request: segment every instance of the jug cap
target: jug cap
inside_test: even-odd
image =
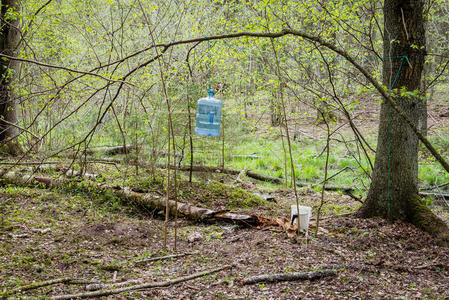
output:
[[[212,89],[208,89],[208,96],[212,98],[214,95],[214,91]]]

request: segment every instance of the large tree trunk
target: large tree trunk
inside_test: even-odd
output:
[[[418,139],[410,127],[405,122],[390,106],[387,102],[382,102],[381,108],[378,141],[375,164],[372,176],[372,180],[366,201],[360,211],[361,215],[368,217],[377,216],[408,221],[428,231],[439,232],[444,230],[445,224],[434,216],[420,201],[418,197]],[[401,89],[411,92],[420,89],[421,78],[425,57],[425,36],[422,0],[384,0],[384,57],[390,57],[383,61],[383,84],[389,88],[393,85],[393,93],[399,106],[417,126],[420,118],[420,98],[408,95],[401,96]],[[432,225],[438,225],[431,229]]]
[[[17,124],[17,114],[14,96],[11,87],[11,83],[15,74],[18,69],[19,65],[17,61],[10,60],[1,58],[0,63],[0,151],[9,153],[13,155],[18,154],[21,150],[18,140],[19,132],[18,127],[13,126]],[[0,53],[10,56],[15,56],[20,39],[19,30],[19,19],[17,15],[18,7],[18,0],[1,0],[0,19]]]

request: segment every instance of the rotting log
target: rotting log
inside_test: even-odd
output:
[[[266,182],[270,182],[278,184],[280,184],[284,183],[284,179],[276,177],[265,175],[255,172],[251,170],[247,170],[246,175],[251,178],[262,181]]]
[[[204,222],[224,222],[237,224],[243,226],[256,226],[259,222],[257,216],[253,215],[241,214],[223,211],[217,211],[205,208],[194,206],[186,203],[178,202],[177,205],[177,213],[189,218]],[[119,197],[140,205],[147,206],[160,210],[164,210],[166,207],[165,202],[165,198],[157,195],[149,194],[142,194],[131,191],[129,188],[125,188],[115,191],[115,192]],[[170,214],[174,215],[176,208],[176,202],[170,199],[168,202]]]
[[[160,211],[165,211],[166,207],[166,199],[158,194],[133,192],[130,187],[110,186],[105,183],[100,183],[88,180],[81,182],[66,178],[56,178],[42,177],[14,172],[8,172],[0,179],[0,183],[7,184],[12,184],[25,186],[37,184],[49,188],[72,188],[78,184],[77,188],[86,189],[88,192],[93,190],[103,192],[108,192],[113,194],[126,202],[140,206]],[[291,224],[287,218],[282,218],[270,217],[253,214],[237,213],[226,211],[217,211],[180,202],[177,203],[173,200],[168,200],[169,212],[172,216],[176,212],[185,218],[205,223],[226,223],[235,224],[244,227],[255,227],[259,228],[278,227],[282,229],[290,238],[294,238],[297,227],[297,225]]]
[[[87,149],[86,153],[103,152],[107,155],[125,154],[131,150],[131,149],[136,149],[130,145],[126,145],[126,147],[123,145],[120,146],[113,146],[105,148],[93,148]]]
[[[265,157],[263,156],[252,154],[248,155],[231,155],[231,158],[236,159],[261,159]]]
[[[272,274],[267,274],[255,276],[243,279],[242,282],[243,285],[247,285],[259,283],[274,283],[284,281],[314,280],[321,279],[325,277],[336,276],[337,272],[334,270],[321,270],[323,271],[303,272],[286,273]]]
[[[256,226],[260,224],[258,216],[247,214],[242,214],[225,211],[216,211],[211,209],[194,206],[186,203],[178,202],[177,206],[174,200],[168,200],[170,214],[174,215],[175,211],[187,218],[202,222],[222,222],[236,224],[242,226]],[[163,211],[166,209],[165,198],[155,194],[146,194],[134,192],[128,187],[111,187],[105,184],[101,184],[90,181],[82,183],[88,188],[105,192],[110,192],[122,199],[141,206]],[[40,184],[46,187],[54,187],[65,188],[76,182],[72,180],[64,178],[55,178],[43,177],[13,172],[7,172],[1,180],[4,183],[20,185]]]

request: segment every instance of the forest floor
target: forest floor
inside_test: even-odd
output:
[[[359,219],[349,216],[336,216],[335,212],[351,211],[359,205],[349,197],[330,192],[326,196],[332,199],[332,206],[325,211],[326,218],[320,223],[319,235],[311,234],[307,240],[304,235],[292,240],[280,228],[242,228],[228,224],[204,224],[179,218],[176,253],[190,253],[187,256],[138,264],[137,260],[174,254],[174,221],[169,222],[168,250],[163,250],[163,219],[159,214],[106,199],[58,190],[8,186],[1,189],[0,198],[2,217],[0,221],[0,290],[6,291],[25,284],[66,277],[110,283],[136,279],[151,281],[163,281],[222,266],[233,265],[232,269],[169,287],[129,292],[109,298],[156,299],[317,299],[321,298],[402,299],[443,299],[449,297],[449,250],[437,245],[433,238],[410,225],[399,222],[392,223],[379,219]],[[338,264],[337,275],[313,281],[304,281],[242,285],[240,280],[254,275],[280,273],[303,272],[324,269],[333,264]],[[295,201],[292,192],[282,189],[271,193],[276,202],[270,202],[251,208],[251,212],[287,217],[289,213],[285,208]],[[84,286],[58,284],[18,294],[22,297],[49,296],[85,292]],[[305,203],[316,203],[320,193],[301,189],[300,196]],[[202,195],[210,198],[212,194],[201,185],[193,185],[187,189],[200,199]],[[437,208],[436,213],[449,223],[449,212]],[[254,192],[258,191],[256,185],[246,182],[247,187]],[[213,199],[213,207],[220,210],[219,199]],[[249,209],[238,209],[245,212]]]
[[[108,297],[112,299],[384,299],[449,299],[449,250],[441,246],[429,235],[408,224],[397,222],[392,223],[381,219],[358,219],[349,214],[357,209],[361,204],[348,196],[326,191],[323,218],[318,235],[313,231],[314,219],[308,238],[303,234],[292,240],[282,229],[275,227],[251,228],[227,224],[205,224],[179,217],[177,227],[177,250],[174,251],[174,220],[169,221],[167,249],[163,248],[163,213],[125,203],[114,197],[94,191],[90,192],[5,185],[0,188],[0,294],[30,283],[68,277],[92,282],[115,283],[136,279],[142,282],[162,282],[206,270],[231,265],[230,269],[172,286],[127,292]],[[198,206],[278,217],[290,217],[289,206],[295,203],[293,191],[279,187],[267,189],[246,178],[237,183],[234,177],[218,174],[202,174],[195,184],[181,183],[180,198]],[[327,269],[332,265],[336,272],[335,276],[312,280],[243,285],[242,280],[254,275],[313,271]],[[17,293],[12,296],[23,298],[43,297],[86,292],[85,285],[61,283]],[[237,192],[225,193],[217,192],[217,184],[199,184],[213,179],[223,181],[228,185],[237,186],[252,194],[269,194],[274,200],[253,201]],[[305,188],[299,190],[300,204],[318,207],[320,192]],[[448,125],[449,111],[444,107],[434,106],[429,113],[441,118],[430,119],[431,126],[441,122]],[[449,210],[434,206],[433,211],[449,225]],[[189,255],[138,264],[139,260],[175,254]],[[163,194],[163,187],[154,185],[149,193]],[[375,130],[374,122],[363,129]],[[109,172],[105,169],[92,171]]]

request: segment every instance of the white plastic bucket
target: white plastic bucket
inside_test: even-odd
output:
[[[301,206],[297,207],[297,205],[291,205],[291,220],[293,220],[294,216],[297,216],[297,219],[299,219],[299,226],[301,230],[307,230],[309,226],[309,222],[312,214],[312,208],[307,206]]]

